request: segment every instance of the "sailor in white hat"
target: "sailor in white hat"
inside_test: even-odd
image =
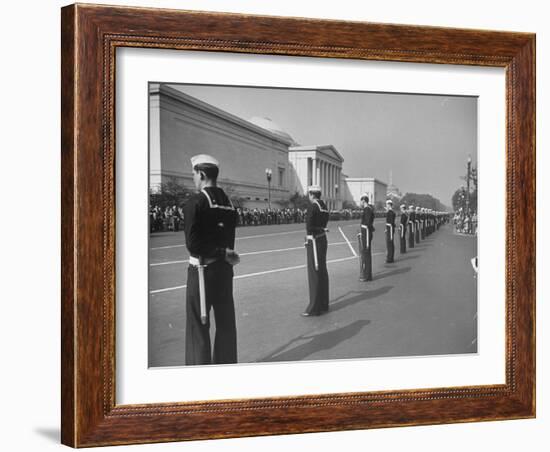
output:
[[[325,203],[321,198],[321,187],[318,185],[310,185],[308,189],[309,198],[311,203],[307,210],[306,225],[306,243],[308,279],[309,291],[309,304],[301,316],[315,316],[325,314],[329,309],[329,286],[328,273],[326,259],[328,243],[326,234],[329,215],[329,211]]]
[[[371,244],[374,232],[374,219],[375,215],[373,207],[369,203],[369,196],[365,192],[360,199],[361,206],[363,209],[360,227],[360,231],[358,235],[359,239],[360,259],[360,272],[359,281],[370,281],[373,279],[372,268],[372,255]]]
[[[223,190],[216,185],[219,172],[219,162],[210,155],[202,154],[192,156],[193,180],[198,193],[192,196],[187,202],[184,209],[184,225],[186,245],[190,255],[186,291],[186,346],[185,361],[187,365],[237,363],[237,352],[235,312],[232,288],[233,266],[240,260],[234,249],[237,214],[230,200]],[[214,313],[216,328],[213,351],[210,338],[210,311],[212,307]]]
[[[386,263],[394,263],[394,244],[395,222],[396,213],[393,210],[393,202],[390,198],[386,202],[386,211],[387,209],[386,218],[386,226],[385,230],[386,240],[387,255],[386,256]]]
[[[408,219],[407,209],[405,204],[401,204],[400,208],[401,212],[399,229],[400,247],[400,253],[402,254],[406,253],[406,233],[407,229]]]

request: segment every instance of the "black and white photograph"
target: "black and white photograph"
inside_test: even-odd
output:
[[[477,276],[478,97],[435,94],[367,92],[149,82],[149,257],[148,364],[150,368],[215,364],[260,363],[469,354],[478,353]]]
[[[4,278],[2,406],[5,414],[3,451],[58,452],[68,448],[116,447],[113,451],[171,452],[362,452],[367,449],[414,452],[518,451],[547,452],[550,426],[549,351],[550,291],[550,233],[550,179],[543,168],[550,168],[550,73],[550,31],[545,2],[461,2],[446,7],[434,0],[411,2],[198,0],[36,1],[4,3],[3,70],[4,217],[2,223]]]

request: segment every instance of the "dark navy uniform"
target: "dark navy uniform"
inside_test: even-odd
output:
[[[420,223],[422,226],[422,228],[420,230],[420,237],[423,241],[426,237],[426,210],[422,208],[422,212],[420,214]]]
[[[372,255],[371,244],[375,230],[373,225],[375,216],[374,210],[371,205],[367,205],[363,210],[361,221],[360,240],[360,280],[367,281],[372,281],[373,277],[372,270]]]
[[[400,217],[400,229],[399,233],[400,239],[400,253],[402,254],[406,253],[407,228],[408,220],[408,215],[403,210]]]
[[[396,213],[390,208],[387,212],[386,217],[386,244],[387,250],[386,263],[394,263],[394,244],[395,222]]]
[[[186,351],[185,360],[187,365],[237,363],[236,326],[233,293],[233,267],[225,259],[226,248],[234,249],[237,214],[230,201],[222,189],[217,187],[206,187],[187,202],[184,212],[186,245],[190,255],[190,264],[188,270],[186,301],[187,314],[186,323]],[[207,321],[205,325],[201,323],[199,280],[198,265],[204,265],[205,292]],[[213,307],[216,328],[213,351],[211,349],[209,312]]]
[[[421,219],[420,208],[417,207],[415,214],[415,241],[417,244],[420,243],[420,235]]]
[[[329,217],[329,212],[324,202],[319,199],[315,199],[308,208],[306,220],[306,231],[307,235],[306,239],[307,261],[309,292],[309,304],[302,315],[321,315],[329,310],[329,285],[327,265],[326,260],[328,243],[326,233],[326,228]]]
[[[409,242],[409,248],[414,248],[415,244],[415,231],[416,215],[414,211],[415,210],[410,210],[409,213],[409,236],[408,234]]]

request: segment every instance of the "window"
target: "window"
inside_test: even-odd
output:
[[[278,171],[279,176],[278,183],[279,186],[283,186],[284,184],[284,168],[279,168]]]

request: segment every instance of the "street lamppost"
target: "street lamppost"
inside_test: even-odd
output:
[[[272,170],[268,168],[266,168],[265,171],[268,184],[268,208],[271,209],[271,195],[270,190],[271,192],[271,186]]]

